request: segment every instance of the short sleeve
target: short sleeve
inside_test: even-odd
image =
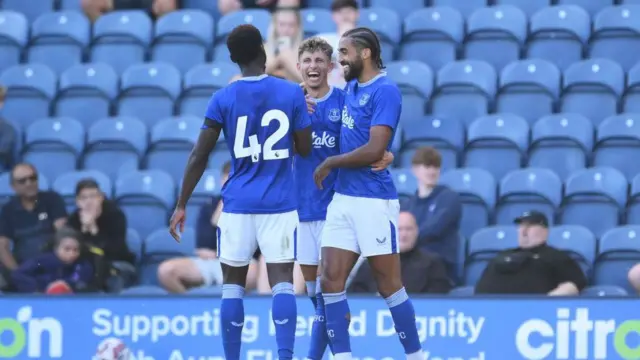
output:
[[[56,192],[52,191],[50,192],[51,196],[51,202],[49,210],[49,215],[52,220],[55,221],[59,219],[67,217],[66,205],[64,199]]]
[[[376,90],[373,95],[372,105],[373,107],[373,112],[371,126],[387,126],[394,130],[396,129],[400,118],[402,105],[402,97],[400,91],[397,87],[389,85],[384,85]]]
[[[312,124],[310,116],[307,110],[307,106],[304,93],[302,89],[298,87],[295,94],[294,117],[293,121],[294,121],[293,127],[295,132],[296,131],[309,127]]]
[[[224,125],[224,123],[221,103],[223,91],[219,90],[214,93],[209,100],[205,114],[205,120],[202,128],[208,128],[215,127],[216,125],[220,127]]]

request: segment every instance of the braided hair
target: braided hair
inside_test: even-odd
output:
[[[381,58],[381,45],[378,37],[374,31],[368,28],[364,27],[359,27],[348,31],[344,33],[343,37],[351,39],[359,50],[366,48],[370,49],[371,53],[372,59],[379,69],[384,69],[385,67]]]

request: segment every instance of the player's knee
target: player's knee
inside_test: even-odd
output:
[[[378,288],[378,291],[381,297],[386,298],[390,297],[404,287],[400,280],[397,281],[392,281],[388,282],[380,283],[377,284]]]
[[[169,260],[162,263],[159,265],[157,273],[158,277],[161,281],[169,279],[174,279],[179,277],[179,270],[178,268],[173,261]]]
[[[345,287],[346,280],[346,276],[341,269],[332,267],[322,267],[321,285],[322,291],[326,293],[335,293],[343,291]]]

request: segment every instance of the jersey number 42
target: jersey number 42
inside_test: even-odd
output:
[[[257,135],[253,134],[248,136],[249,144],[248,148],[244,146],[244,140],[246,135],[248,116],[242,116],[238,118],[234,142],[234,154],[236,159],[250,157],[253,163],[260,161],[260,154],[263,153],[263,160],[281,160],[289,157],[289,149],[274,150],[273,146],[288,134],[290,126],[290,122],[288,117],[282,110],[268,110],[262,117],[261,122],[261,126],[266,127],[273,121],[277,121],[279,124],[278,129],[266,139],[263,145],[260,144]]]

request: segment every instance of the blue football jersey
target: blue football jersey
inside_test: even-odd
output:
[[[313,178],[313,174],[318,165],[327,158],[339,154],[339,144],[338,140],[341,130],[341,110],[344,104],[344,91],[332,87],[324,97],[316,100],[317,106],[315,111],[311,116],[313,136],[313,148],[310,156],[305,158],[297,155],[294,162],[298,195],[298,212],[300,221],[312,221],[325,220],[327,208],[333,197],[334,191],[333,187],[338,171],[334,171],[323,181],[324,187],[323,191],[317,188]]]
[[[285,80],[265,75],[254,77],[245,77],[216,92],[209,101],[205,116],[205,127],[210,120],[221,125],[232,159],[232,164],[229,178],[222,189],[224,211],[230,213],[259,214],[280,213],[294,210],[298,207],[293,169],[294,149],[293,133],[311,125],[303,91],[299,85]]]
[[[349,82],[346,87],[345,103],[342,113],[342,124],[340,138],[340,153],[348,153],[366,144],[369,140],[371,126],[387,126],[393,130],[392,138],[387,145],[387,150],[390,150],[401,113],[402,97],[399,88],[383,73],[363,85],[355,80]],[[341,194],[358,197],[386,199],[398,199],[397,193],[389,170],[373,171],[371,167],[362,168],[341,168],[338,173],[335,187],[335,191]]]

